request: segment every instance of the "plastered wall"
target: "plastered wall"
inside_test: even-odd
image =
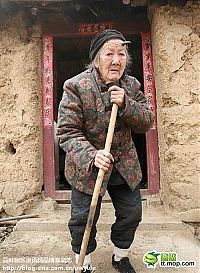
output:
[[[9,215],[17,215],[21,214],[32,205],[38,193],[40,193],[43,181],[42,176],[42,104],[41,51],[41,33],[38,27],[29,28],[24,20],[23,15],[19,13],[13,17],[8,18],[1,22],[0,29],[0,107],[0,181],[0,211],[5,212]]]
[[[189,1],[185,7],[177,6],[151,6],[151,13],[152,41],[156,88],[159,147],[161,188],[161,196],[163,203],[171,209],[181,211],[200,208],[200,132],[200,30],[200,1],[193,1],[195,4]]]

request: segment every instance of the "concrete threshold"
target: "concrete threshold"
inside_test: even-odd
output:
[[[70,215],[70,205],[65,205],[57,209],[52,213],[41,213],[39,218],[24,219],[17,222],[15,230],[18,231],[38,231],[43,232],[43,231],[47,232],[58,231],[67,231],[68,229],[67,225]],[[159,207],[153,208],[143,207],[143,219],[139,227],[140,230],[183,230],[187,227],[174,215],[169,215],[165,212]],[[109,231],[113,222],[115,221],[114,210],[111,203],[103,203],[101,210],[101,214],[98,222],[97,227],[99,231]]]

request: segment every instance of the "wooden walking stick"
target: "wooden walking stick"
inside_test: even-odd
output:
[[[94,190],[91,202],[89,213],[85,230],[82,242],[78,264],[78,268],[77,273],[81,273],[82,267],[86,253],[87,248],[93,222],[94,217],[98,200],[101,187],[104,177],[105,171],[99,169],[98,175],[96,181]],[[113,137],[116,120],[118,110],[118,106],[117,104],[113,104],[111,114],[108,130],[107,136],[106,139],[105,148],[104,148],[106,152],[110,152]]]

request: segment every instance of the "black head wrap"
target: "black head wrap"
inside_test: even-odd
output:
[[[108,41],[114,39],[119,39],[123,41],[125,45],[132,42],[126,40],[125,38],[119,31],[115,30],[106,29],[96,35],[92,40],[90,44],[89,57],[90,61],[94,60],[95,57],[98,52],[103,45]]]

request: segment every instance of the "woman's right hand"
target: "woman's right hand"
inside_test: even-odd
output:
[[[112,163],[114,163],[114,159],[112,155],[112,154],[109,153],[104,150],[98,150],[95,157],[94,164],[96,167],[106,172],[107,171],[108,171],[111,166]]]

